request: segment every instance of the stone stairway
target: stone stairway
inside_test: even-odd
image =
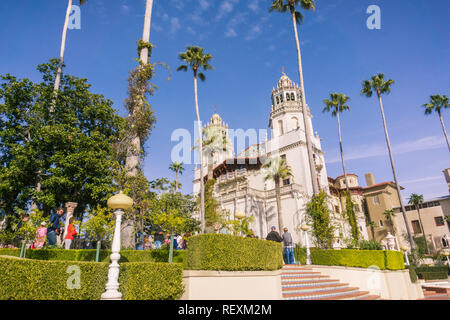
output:
[[[359,288],[351,287],[347,284],[342,283],[338,280],[329,278],[329,276],[323,275],[319,272],[313,272],[312,268],[306,266],[296,265],[285,265],[282,270],[282,292],[284,300],[379,300],[380,296],[372,295],[366,291],[359,291]]]
[[[450,290],[449,288],[429,286],[423,285],[422,287],[424,295],[424,299],[420,299],[423,300],[450,300]]]

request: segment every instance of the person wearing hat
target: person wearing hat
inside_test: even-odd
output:
[[[45,221],[40,224],[40,226],[36,231],[35,242],[34,240],[33,247],[35,249],[42,249],[44,246],[46,241],[47,233],[47,229]]]
[[[291,234],[288,232],[288,228],[284,226],[284,232],[282,237],[283,247],[283,255],[285,263],[286,264],[290,265],[291,264],[295,264],[295,259],[293,242]]]
[[[271,227],[271,232],[267,235],[266,240],[268,240],[278,242],[282,242],[282,239],[280,235],[276,230],[276,227],[274,226]]]

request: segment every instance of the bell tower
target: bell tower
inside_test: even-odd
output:
[[[303,93],[300,87],[296,84],[283,72],[283,74],[277,84],[277,88],[273,88],[272,95],[272,103],[269,124],[272,138],[280,137],[291,131],[300,130],[304,131],[303,112],[304,108],[302,104],[302,95]],[[311,120],[311,115],[307,107],[309,120]]]

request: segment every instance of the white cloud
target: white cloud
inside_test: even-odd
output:
[[[256,25],[251,28],[246,37],[245,40],[252,40],[256,38],[261,32],[262,31],[260,26],[258,25]]]
[[[177,18],[172,18],[170,24],[170,33],[174,34],[175,33],[179,30],[181,26],[180,23],[179,19]]]
[[[426,177],[414,179],[402,181],[400,179],[400,184],[412,184],[421,183],[429,181],[445,180],[444,179],[443,175],[439,175],[441,176],[427,177]]]
[[[220,6],[218,15],[216,16],[216,20],[219,20],[226,15],[232,12],[234,8],[234,5],[238,3],[240,1],[238,0],[224,0]]]
[[[199,0],[199,3],[202,10],[207,10],[210,6],[210,4],[211,6],[210,1],[206,0]]]
[[[444,138],[440,136],[429,136],[417,140],[411,141],[407,141],[399,144],[392,147],[394,154],[401,154],[418,151],[442,148],[445,143]],[[354,160],[363,159],[388,155],[387,146],[384,144],[377,145],[362,145],[356,148],[352,148],[349,152],[344,152],[345,160]],[[328,163],[335,163],[341,161],[340,156],[341,155],[335,154],[335,156],[330,158],[325,161]]]
[[[248,5],[249,9],[255,13],[258,13],[260,9],[259,6],[260,1],[258,0],[251,0]]]
[[[230,27],[226,30],[225,35],[227,37],[236,37],[237,35],[236,31],[231,27]]]

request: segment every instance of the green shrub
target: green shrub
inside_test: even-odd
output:
[[[367,268],[371,266],[376,266],[381,270],[400,270],[405,268],[402,253],[395,251],[369,250],[346,249],[338,250],[326,250],[311,248],[311,259],[313,264],[318,265],[341,266],[363,268]],[[294,252],[296,259],[303,265],[306,261],[306,249],[297,247]]]
[[[108,276],[108,263],[102,263],[74,261],[49,261],[25,259],[20,259],[16,257],[0,257],[0,300],[99,300],[104,291]],[[134,262],[132,263],[121,263],[120,268],[120,290],[123,295],[123,299],[130,300],[140,299],[145,300],[156,300],[161,299],[168,300],[180,298],[183,292],[182,273],[182,264],[176,264],[145,262]],[[81,289],[67,289],[67,282],[72,274],[66,272],[70,266],[79,266],[81,278]]]
[[[236,271],[275,270],[282,268],[283,264],[282,249],[281,244],[276,242],[251,238],[246,238],[222,234],[204,234],[195,236],[189,238],[188,262],[188,269],[193,270],[213,270]]]
[[[412,283],[416,283],[418,278],[417,274],[414,267],[412,266],[410,266],[408,267],[409,271],[410,278]]]
[[[307,249],[297,245],[294,250],[294,252],[295,260],[299,262],[300,264],[305,265],[306,263],[307,255],[306,250]]]
[[[404,256],[400,251],[385,250],[384,252],[383,250],[385,257],[385,261],[386,269],[391,270],[398,270],[405,269],[405,265]]]
[[[181,264],[171,263],[173,264],[165,263],[133,262],[131,263],[125,263],[121,265],[121,275],[119,281],[121,284],[121,290],[124,300],[174,300],[179,299],[182,295],[184,290],[183,285],[183,268]]]
[[[359,248],[362,250],[382,250],[382,248],[381,244],[375,241],[371,240],[370,241],[366,240],[362,240],[359,245]]]
[[[43,261],[24,259],[20,259],[16,257],[0,257],[0,300],[98,300],[105,289],[105,285],[107,281],[108,264],[104,263],[80,262],[58,261]],[[80,289],[75,289],[71,290],[67,288],[67,282],[71,274],[67,273],[68,267],[73,266],[79,266],[81,274]]]
[[[91,262],[95,261],[96,254],[96,250],[76,250],[54,249],[48,249],[32,250],[28,249],[25,256],[26,258],[36,260],[61,261],[80,261]],[[124,250],[119,252],[121,256],[120,263],[127,262],[168,262],[169,252],[168,250]],[[174,250],[173,262],[182,264],[185,268],[187,264],[187,255],[186,251]],[[21,250],[17,249],[0,249],[0,255],[19,256]],[[100,262],[110,262],[111,250],[100,250]]]
[[[426,280],[434,280],[445,279],[445,281],[448,277],[448,276],[447,272],[423,272],[420,274],[420,278]]]

